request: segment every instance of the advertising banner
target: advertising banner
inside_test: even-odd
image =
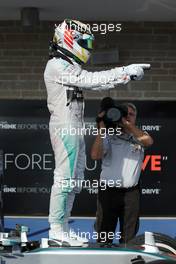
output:
[[[49,113],[47,109],[46,101],[2,100],[0,106],[0,133],[1,143],[0,148],[3,152],[3,183],[3,195],[4,215],[11,215],[42,216],[48,216],[49,200],[51,187],[53,179],[54,161],[53,151],[51,147],[48,128],[49,118]],[[141,216],[176,216],[176,208],[172,205],[176,198],[175,188],[176,180],[174,167],[176,161],[174,151],[176,144],[175,133],[176,135],[176,121],[175,102],[139,101],[133,101],[138,110],[138,117],[137,124],[142,130],[146,131],[153,137],[154,141],[153,146],[145,150],[145,155],[143,163],[140,183],[141,187]],[[73,216],[95,216],[96,206],[97,182],[100,174],[101,166],[101,162],[92,160],[90,156],[90,150],[95,138],[94,135],[85,135],[86,149],[86,158],[85,183],[83,187],[83,191],[77,196],[72,213]],[[94,100],[89,100],[86,102],[85,115],[85,127],[92,129],[95,125],[95,118],[99,110],[100,101]]]

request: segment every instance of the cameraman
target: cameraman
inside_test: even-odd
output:
[[[100,177],[100,181],[103,180],[107,183],[105,191],[99,188],[97,202],[97,207],[95,228],[99,235],[98,242],[101,242],[101,233],[106,231],[106,243],[112,243],[115,233],[117,223],[118,219],[120,223],[120,232],[121,236],[120,243],[126,243],[136,235],[139,227],[139,202],[140,198],[139,185],[139,179],[141,171],[141,168],[144,156],[144,148],[153,145],[153,140],[149,134],[136,127],[135,122],[136,124],[137,108],[131,103],[126,103],[122,105],[128,110],[126,116],[122,116],[119,122],[119,126],[121,127],[121,135],[108,135],[108,132],[105,138],[101,138],[101,133],[97,135],[91,150],[91,155],[92,159],[97,160],[102,159],[102,165]],[[106,114],[107,109],[100,112],[97,119],[97,125],[99,129],[107,127],[104,121],[104,117]],[[112,103],[112,107],[114,104],[112,98],[108,98]],[[120,182],[120,188],[119,185],[119,180]]]

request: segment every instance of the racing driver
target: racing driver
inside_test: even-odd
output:
[[[75,20],[66,19],[56,27],[53,39],[50,43],[49,52],[50,58],[47,63],[44,74],[44,78],[47,91],[47,103],[50,114],[50,118],[49,129],[51,142],[55,158],[54,180],[51,191],[49,215],[49,221],[50,225],[49,238],[55,240],[59,245],[78,246],[82,246],[89,241],[84,237],[79,236],[73,231],[69,231],[68,221],[72,208],[76,193],[80,193],[81,187],[78,182],[84,178],[85,160],[85,150],[84,135],[77,133],[70,133],[70,128],[77,130],[83,127],[84,102],[83,95],[83,90],[102,90],[114,88],[120,84],[126,84],[131,80],[141,80],[144,75],[144,70],[150,68],[150,64],[133,64],[122,67],[116,67],[112,69],[98,72],[90,72],[82,69],[82,65],[87,62],[93,49],[94,37],[87,25]]]

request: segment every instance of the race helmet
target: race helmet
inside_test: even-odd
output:
[[[55,33],[53,37],[53,41],[52,41],[56,49],[60,52],[67,56],[72,58],[77,62],[81,64],[87,62],[91,54],[91,49],[92,51],[93,45],[94,37],[90,30],[90,26],[75,20],[67,19],[64,20],[64,21],[55,28]]]

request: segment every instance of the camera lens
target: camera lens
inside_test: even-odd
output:
[[[121,117],[121,113],[119,109],[114,107],[113,107],[109,109],[108,110],[106,114],[107,119],[111,121],[111,122],[115,122],[119,121]]]

